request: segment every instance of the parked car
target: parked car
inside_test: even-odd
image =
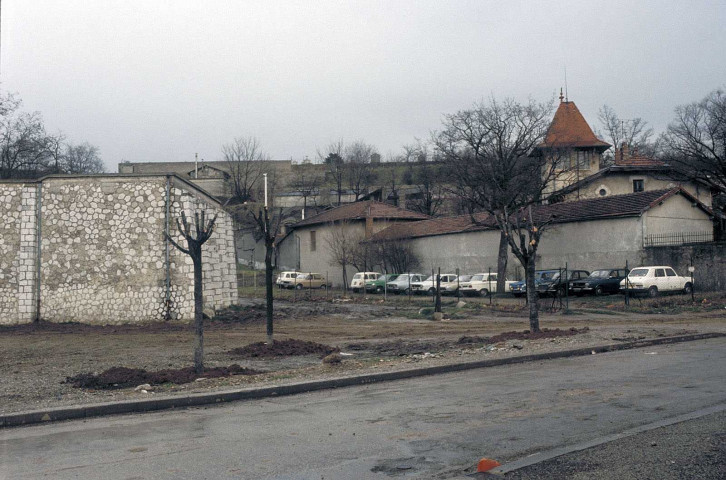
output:
[[[436,287],[436,275],[430,276],[425,280],[421,282],[412,283],[411,286],[412,293],[417,294],[434,294]],[[455,291],[456,285],[456,274],[440,274],[440,284],[441,292],[444,292],[446,288],[453,285]]]
[[[357,293],[365,288],[365,283],[368,281],[373,281],[377,279],[382,274],[378,272],[357,272],[353,277],[351,282],[350,287],[354,293]]]
[[[458,275],[452,282],[448,282],[445,287],[443,281],[441,285],[441,295],[456,295],[461,286],[461,284],[470,281],[473,275]]]
[[[554,274],[550,277],[549,275],[543,277],[537,284],[537,288],[538,294],[542,296],[549,295],[557,295],[564,296],[571,288],[571,283],[588,277],[591,274],[585,270],[556,270]]]
[[[426,275],[415,273],[407,274],[401,274],[387,283],[387,290],[392,293],[408,295],[410,286],[414,283],[422,282],[426,279]]]
[[[325,278],[322,274],[314,273],[298,273],[294,280],[294,288],[298,289],[309,288],[307,289],[316,288],[326,288]]]
[[[461,284],[461,290],[464,295],[471,296],[477,295],[482,296],[487,296],[491,292],[496,291],[498,274],[496,273],[479,273],[474,275],[467,281]],[[510,291],[510,286],[516,282],[509,281],[505,281],[505,291]]]
[[[664,292],[676,292],[691,293],[693,286],[691,278],[680,276],[669,266],[647,266],[634,268],[630,271],[627,277],[620,282],[620,289],[635,294],[646,294],[651,297],[655,297]]]
[[[535,286],[538,286],[540,282],[546,282],[551,280],[555,275],[559,275],[560,270],[537,270],[535,273]],[[513,282],[510,286],[510,292],[516,297],[520,297],[526,294],[526,281],[519,281]]]
[[[591,272],[587,278],[580,280],[573,281],[571,285],[571,291],[577,295],[593,294],[599,296],[608,293],[618,293],[620,288],[620,282],[627,276],[628,270],[622,268],[620,269],[601,269]]]
[[[373,280],[368,280],[365,284],[365,288],[367,292],[383,293],[386,288],[386,282],[395,280],[398,276],[398,274],[389,274],[385,275],[380,275],[377,279]]]
[[[293,271],[284,271],[279,273],[276,281],[276,285],[280,288],[294,288],[294,281],[298,273]]]

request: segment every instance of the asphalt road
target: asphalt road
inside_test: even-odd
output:
[[[350,388],[204,408],[68,422],[0,431],[0,478],[185,479],[328,479],[449,478],[471,471],[477,460],[486,456],[506,463],[533,453],[582,442],[726,402],[726,338],[707,340],[551,361],[499,367]]]

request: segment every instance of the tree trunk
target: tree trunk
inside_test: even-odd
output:
[[[529,319],[531,332],[540,332],[538,313],[538,297],[535,282],[535,263],[531,257],[525,267],[525,274],[527,294],[527,299],[529,307]]]
[[[267,341],[268,345],[272,345],[273,341],[273,304],[274,300],[273,293],[273,269],[272,262],[273,246],[270,242],[266,242],[265,263],[266,304],[266,315],[267,337]]]
[[[196,374],[202,374],[204,369],[203,362],[203,282],[202,267],[201,248],[196,251],[192,252],[192,256],[194,269],[194,324],[195,334],[194,357],[194,366]]]
[[[342,265],[343,287],[343,292],[346,293],[348,289],[347,273],[346,268],[346,264]]]
[[[498,294],[505,293],[507,264],[508,264],[508,254],[509,246],[507,238],[503,230],[500,234],[497,269],[497,281],[496,290]]]

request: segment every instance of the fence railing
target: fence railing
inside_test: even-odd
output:
[[[644,247],[673,246],[678,246],[696,243],[705,243],[712,242],[714,238],[712,231],[705,231],[701,232],[686,232],[672,233],[654,234],[646,235],[644,239]]]

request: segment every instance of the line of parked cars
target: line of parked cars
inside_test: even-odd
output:
[[[634,295],[645,294],[651,297],[657,296],[661,293],[674,292],[691,293],[693,286],[693,281],[690,277],[679,276],[670,266],[644,266],[635,268],[629,271],[623,268],[601,269],[590,272],[583,270],[539,270],[535,272],[535,284],[538,296],[555,295],[563,296],[567,293],[579,296],[586,295],[593,295],[597,296],[622,292],[627,292]],[[513,283],[509,289],[517,298],[526,294],[526,285],[524,281]]]
[[[644,294],[654,297],[661,293],[670,292],[690,293],[694,287],[691,278],[677,275],[673,268],[666,266],[646,266],[635,268],[629,271],[623,268],[599,269],[591,272],[584,270],[565,270],[559,269],[537,270],[535,274],[535,287],[539,296],[590,295],[598,296],[628,291],[632,294]],[[393,294],[434,294],[436,289],[436,276],[417,273],[393,274],[382,274],[378,272],[359,272],[354,274],[350,286],[352,292],[382,293],[386,291]],[[497,273],[479,273],[472,275],[449,274],[439,275],[441,295],[487,296],[496,290],[498,277]],[[278,287],[295,289],[327,287],[326,278],[320,273],[280,272],[276,282]],[[517,297],[526,295],[526,282],[505,280],[505,290]]]

